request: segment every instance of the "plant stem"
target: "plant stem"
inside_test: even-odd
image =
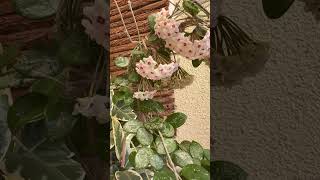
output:
[[[166,153],[167,157],[169,161],[169,163],[171,167],[172,168],[177,180],[182,180],[178,173],[172,160],[169,154],[166,146],[165,145],[163,136],[161,132],[159,130],[158,133],[160,137]]]

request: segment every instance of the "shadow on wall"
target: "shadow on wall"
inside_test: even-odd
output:
[[[224,160],[236,163],[247,172],[249,180],[268,180],[273,179],[277,180],[290,179],[320,179],[320,159],[318,155],[320,151],[320,133],[317,127],[320,127],[319,119],[320,115],[320,91],[319,54],[320,37],[320,24],[315,21],[320,19],[315,9],[320,5],[315,0],[310,14],[311,3],[306,3],[296,0],[289,9],[281,18],[274,20],[268,19],[264,13],[261,1],[249,0],[238,1],[234,0],[225,0],[220,13],[226,15],[240,26],[249,36],[264,42],[269,42],[269,57],[263,68],[252,76],[246,76],[229,88],[222,86],[213,86],[212,108],[213,126],[212,133],[215,143],[212,149],[216,160]],[[224,70],[235,61],[226,61],[215,66]],[[232,56],[237,53],[232,51],[224,54]]]

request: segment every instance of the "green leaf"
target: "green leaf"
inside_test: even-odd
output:
[[[202,160],[203,158],[203,154],[204,154],[202,146],[198,143],[194,141],[192,141],[192,143],[190,145],[190,153],[193,158],[196,158]]]
[[[195,162],[192,164],[196,164],[201,166],[201,160],[197,158],[193,158],[193,162]]]
[[[145,146],[151,145],[151,144],[153,141],[153,135],[150,133],[144,128],[139,128],[137,132],[136,139],[137,137],[137,139],[140,143],[141,144]]]
[[[169,138],[174,136],[175,132],[175,130],[171,124],[167,122],[165,122],[164,125],[164,127],[162,131],[160,132],[162,133],[164,137],[168,137]]]
[[[204,158],[210,161],[211,157],[210,159],[211,154],[210,156],[210,150],[208,149],[204,149]]]
[[[115,146],[115,150],[117,159],[119,160],[121,159],[122,143],[122,142],[124,135],[123,129],[120,123],[117,118],[112,118],[112,126],[113,138]]]
[[[15,6],[17,12],[21,15],[28,18],[33,19],[40,19],[49,17],[55,14],[58,8],[59,2],[59,0],[36,0],[38,1],[30,0],[14,0],[13,2]]]
[[[44,118],[44,111],[46,106],[48,102],[46,96],[40,94],[34,93],[30,93],[28,94],[18,98],[10,108],[9,108],[7,121],[10,128],[11,129],[15,129],[13,130],[20,128],[29,123],[41,120],[45,119]]]
[[[156,17],[153,15],[149,15],[148,18],[148,22],[150,31],[154,31],[154,27],[156,23],[155,21]]]
[[[134,49],[136,50],[132,50],[131,55],[132,58],[130,59],[134,61],[132,62],[138,61],[136,60],[140,60],[146,57],[146,54],[142,51],[138,50]]]
[[[37,50],[26,50],[28,51],[24,51],[22,55],[17,58],[18,60],[14,67],[17,72],[20,72],[17,74],[23,77],[28,76],[44,77],[45,76],[55,76],[61,72],[61,64],[57,61],[57,57],[56,54],[52,54],[45,52]]]
[[[54,80],[50,79],[40,79],[33,83],[32,87],[31,85],[31,90],[32,92],[42,94],[49,97],[53,97],[57,98],[63,95],[64,89],[63,85]]]
[[[179,112],[175,112],[177,113],[174,113],[168,116],[166,120],[166,122],[170,123],[174,128],[177,128],[183,125],[186,121],[187,117],[184,113]]]
[[[143,179],[139,173],[135,171],[131,170],[128,170],[124,171],[117,171],[115,174],[115,176],[116,180],[143,180]]]
[[[184,10],[193,16],[196,16],[200,11],[197,5],[190,0],[184,0],[183,2],[183,6]]]
[[[19,55],[19,51],[18,47],[14,45],[9,45],[11,46],[4,47],[3,52],[3,54],[0,54],[0,69],[3,69],[1,68],[12,63],[17,59],[15,58]]]
[[[242,168],[235,164],[231,162],[223,161],[214,161],[212,165],[211,166],[213,173],[213,179],[227,179],[246,180],[248,175]]]
[[[204,159],[202,159],[201,162],[201,166],[205,168],[206,170],[210,171],[210,165],[211,167],[210,162],[211,164],[210,160]]]
[[[133,83],[135,83],[139,81],[140,79],[140,77],[138,73],[134,71],[130,73],[129,72],[128,79],[129,81]]]
[[[141,121],[135,120],[131,120],[125,123],[123,128],[124,130],[125,131],[129,133],[137,133],[138,129],[141,129],[139,128],[143,127],[143,123]]]
[[[290,7],[293,4],[294,0],[262,0],[263,5],[263,9],[267,17],[271,19],[275,19],[279,18],[285,14],[286,12]]]
[[[181,167],[183,167],[189,164],[193,164],[193,160],[191,156],[186,152],[181,150],[178,150],[174,152],[173,155],[173,159],[174,163]]]
[[[163,144],[160,138],[161,137],[157,137],[157,139],[155,141],[155,145],[156,151],[160,154],[166,154],[165,148],[163,147],[166,147],[168,151],[168,153],[170,153],[174,152],[177,148],[177,144],[175,140],[176,139],[170,138],[164,138],[164,146]]]
[[[176,180],[175,174],[170,170],[168,168],[164,168],[160,171],[155,172],[154,179],[155,180]]]
[[[183,150],[184,151],[189,153],[190,152],[189,149],[190,151],[190,146],[191,142],[186,140],[183,141],[179,144],[179,148]]]
[[[150,162],[151,166],[155,168],[157,170],[161,170],[163,168],[164,164],[163,160],[162,159],[159,155],[155,154],[151,157]]]
[[[135,159],[137,152],[136,151],[132,151],[130,154],[128,159],[130,164],[133,166],[135,166]]]
[[[58,57],[60,62],[66,65],[86,65],[99,58],[97,56],[92,46],[89,45],[88,39],[85,34],[79,33],[73,33],[67,38],[63,41],[58,53]]]
[[[129,64],[129,58],[127,57],[120,57],[122,56],[118,57],[115,59],[115,64],[117,67],[124,68],[128,66]]]
[[[54,167],[56,169],[62,174],[69,179],[75,179],[83,180],[85,176],[85,172],[80,163],[79,163],[72,159],[74,153],[69,150],[67,146],[63,143],[58,142],[56,143],[48,142],[41,145],[33,153],[37,156],[50,167]]]
[[[8,127],[7,122],[7,113],[9,108],[8,97],[5,95],[0,95],[0,133],[0,158],[5,153],[10,143],[11,139],[11,133]]]
[[[199,67],[201,65],[202,61],[202,60],[195,59],[197,60],[192,60],[192,63],[193,67]]]
[[[121,86],[128,86],[129,82],[126,78],[122,77],[117,77],[112,81],[116,84],[114,85]]]
[[[185,180],[210,180],[210,176],[208,171],[199,165],[194,164],[191,164],[184,166],[181,171],[181,174],[184,179],[185,177]],[[212,178],[215,179],[217,178]],[[218,177],[217,179],[219,179]]]
[[[51,102],[46,106],[45,113],[44,112],[47,121],[46,122],[48,129],[48,136],[53,140],[58,140],[64,138],[73,128],[77,121],[77,119],[76,118],[72,116],[73,107],[73,103],[64,101],[61,101],[57,102]]]
[[[150,161],[151,158],[154,154],[152,150],[152,149],[144,147],[144,148],[139,149],[135,157],[135,167],[138,169],[146,168],[149,165]]]
[[[154,117],[148,121],[144,123],[145,128],[151,131],[158,130],[162,130],[164,126],[163,121],[160,117]]]
[[[142,101],[138,100],[135,100],[134,107],[135,110],[145,113],[152,112],[163,112],[165,110],[162,104],[161,103],[150,99],[151,100],[146,100]]]

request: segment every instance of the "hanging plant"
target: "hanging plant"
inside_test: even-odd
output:
[[[155,97],[158,92],[169,87],[181,88],[182,86],[190,83],[191,76],[183,69],[179,65],[178,56],[186,57],[193,61],[199,59],[208,61],[210,54],[209,12],[197,2],[186,0],[179,4],[175,4],[175,9],[171,15],[168,10],[164,9],[157,13],[150,15],[148,19],[151,33],[145,37],[139,36],[139,40],[128,58],[130,58],[129,63],[124,63],[126,58],[122,57],[116,58],[116,65],[120,68],[126,68],[127,73],[119,77],[112,77],[112,88],[111,92],[112,100],[111,105],[112,109],[117,109],[120,107],[127,107],[127,113],[124,111],[111,112],[112,119],[110,132],[112,136],[113,141],[111,145],[114,156],[111,163],[113,165],[110,171],[113,179],[119,180],[123,177],[135,179],[175,179],[179,180],[186,179],[196,179],[209,180],[210,162],[209,150],[203,148],[199,143],[186,141],[179,143],[175,140],[175,131],[187,121],[187,117],[184,113],[178,112],[172,113],[166,116],[161,115],[165,110],[163,103],[158,101]],[[193,26],[195,28],[190,31],[185,30]],[[178,51],[177,47],[183,48],[183,51]],[[137,115],[132,119],[132,113]],[[183,14],[184,19],[178,14]],[[199,51],[193,51],[197,47]],[[190,146],[184,146],[187,142]],[[129,8],[132,3],[129,1]],[[187,43],[186,48],[183,43]],[[191,48],[193,52],[188,52]],[[197,46],[201,46],[200,50]],[[131,8],[131,13],[134,14]]]

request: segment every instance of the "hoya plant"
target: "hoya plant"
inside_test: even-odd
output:
[[[111,179],[121,180],[132,179],[151,179],[158,180],[162,179],[175,180],[210,180],[210,151],[195,141],[186,141],[179,142],[175,139],[177,130],[188,120],[186,115],[182,112],[167,112],[159,96],[163,90],[182,88],[192,83],[192,76],[188,74],[186,70],[179,66],[179,60],[189,61],[194,67],[198,67],[202,62],[209,64],[210,52],[210,22],[209,1],[198,1],[184,0],[177,3],[171,3],[174,7],[171,11],[164,9],[148,17],[150,32],[146,37],[139,36],[136,47],[131,52],[130,56],[115,58],[115,65],[126,70],[126,73],[120,76],[111,77],[112,82],[110,92],[111,99],[110,112],[111,120],[110,124],[111,150]],[[128,38],[132,39],[129,34]]]
[[[47,39],[34,41],[28,47],[24,43],[12,42],[0,44],[0,158],[1,177],[7,180],[19,179],[24,180],[72,180],[95,179],[106,179],[107,147],[109,140],[105,134],[107,127],[107,99],[104,81],[106,72],[105,55],[107,48],[106,30],[107,18],[107,2],[103,0],[98,0],[83,4],[81,0],[41,0],[37,1],[31,0],[12,0],[11,2],[17,13],[31,22],[37,22],[54,20],[53,31]],[[91,169],[95,166],[101,166],[101,168]],[[100,21],[91,21],[99,17]]]

